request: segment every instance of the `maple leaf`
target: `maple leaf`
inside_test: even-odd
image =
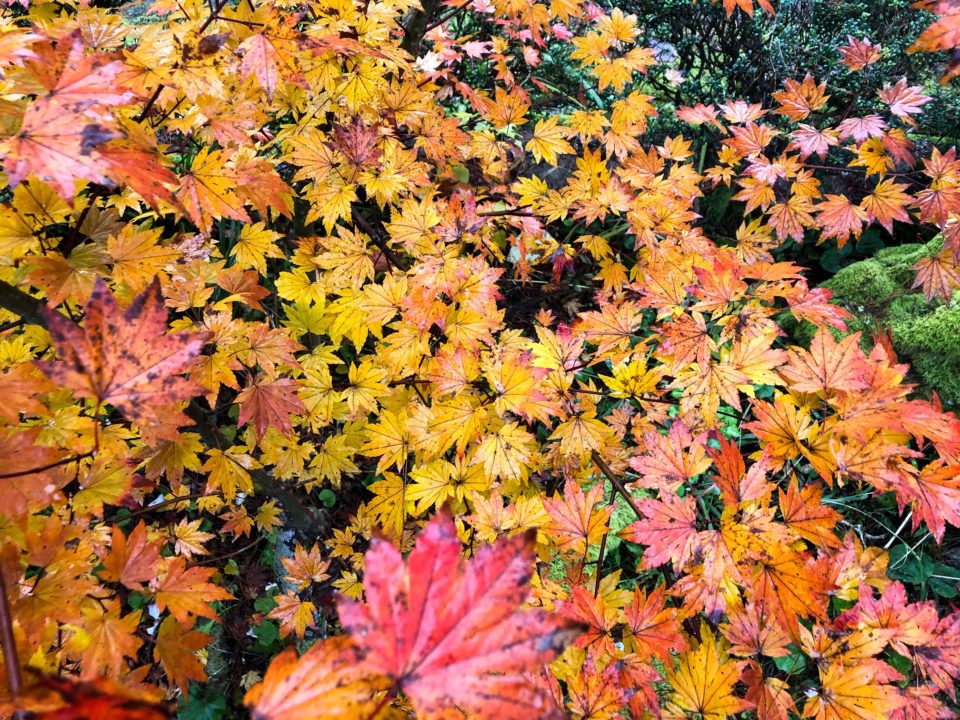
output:
[[[779,489],[779,506],[784,524],[798,535],[819,547],[841,547],[841,541],[833,531],[842,516],[830,507],[822,504],[822,488],[814,483],[801,488],[795,483],[791,483],[785,492]]]
[[[249,471],[260,467],[260,463],[245,451],[243,447],[233,446],[224,451],[217,448],[207,450],[208,459],[201,469],[208,473],[207,491],[212,492],[216,490],[222,491],[224,498],[227,502],[232,502],[238,491],[246,493],[253,493],[252,477]]]
[[[199,387],[179,375],[200,352],[208,337],[202,333],[166,334],[167,314],[160,292],[160,285],[157,279],[123,311],[103,281],[98,278],[86,306],[83,328],[58,314],[47,311],[48,328],[62,361],[38,361],[37,366],[55,382],[71,389],[80,397],[92,398],[99,403],[110,404],[130,419],[142,425],[149,425],[159,433],[173,423],[181,424],[187,419],[177,412],[170,413],[169,405],[190,398],[199,392]]]
[[[206,672],[196,653],[211,643],[213,639],[210,635],[196,630],[185,631],[179,622],[172,616],[168,616],[160,623],[153,652],[155,660],[160,663],[168,677],[179,689],[181,693],[187,693],[189,681],[203,682],[207,677]]]
[[[910,222],[910,218],[905,209],[906,204],[910,201],[910,196],[904,192],[909,186],[897,183],[890,179],[880,181],[871,194],[863,198],[860,205],[870,220],[879,222],[888,232],[893,233],[893,221]]]
[[[37,720],[88,720],[93,717],[99,720],[169,720],[171,716],[167,707],[156,703],[157,697],[148,693],[138,692],[119,683],[103,678],[85,682],[64,678],[43,676],[29,690],[29,694],[42,697],[36,712],[30,714]],[[19,702],[17,710],[22,709]]]
[[[121,618],[119,603],[108,601],[103,609],[97,608],[83,608],[82,619],[76,624],[69,624],[64,627],[73,633],[67,643],[67,651],[75,657],[79,657],[82,664],[84,678],[92,678],[102,674],[118,678],[125,667],[125,658],[136,659],[138,651],[143,643],[135,634],[139,624],[141,611],[134,611]]]
[[[949,695],[955,702],[957,682],[960,678],[960,610],[941,619],[928,640],[915,649],[915,662],[923,677],[930,679],[938,687]]]
[[[593,592],[581,586],[577,586],[572,589],[572,599],[558,603],[555,609],[562,616],[582,625],[585,629],[574,642],[574,647],[587,648],[592,652],[608,655],[616,655],[616,648],[613,643],[612,633],[619,616],[617,608],[608,607],[603,595],[594,596]]]
[[[712,465],[705,446],[705,439],[702,435],[694,437],[685,423],[681,419],[672,423],[666,436],[650,431],[645,438],[646,452],[642,455],[631,458],[630,465],[641,477],[636,482],[640,487],[657,488],[673,493],[683,484],[707,470]]]
[[[461,546],[451,519],[441,514],[425,527],[406,563],[392,544],[374,538],[366,555],[364,589],[368,601],[362,605],[342,598],[337,604],[342,624],[369,653],[367,663],[409,696],[420,718],[442,717],[451,706],[505,720],[562,717],[545,692],[525,679],[524,673],[532,672],[553,658],[572,637],[569,625],[541,609],[519,610],[526,596],[534,557],[531,533],[500,540],[496,545],[482,547],[468,563],[460,559]]]
[[[886,85],[879,92],[880,99],[890,108],[891,113],[912,126],[916,126],[916,122],[912,116],[922,112],[922,106],[932,101],[931,97],[922,94],[920,86],[908,86],[905,78],[901,78],[894,86]]]
[[[842,248],[850,237],[856,238],[860,236],[864,224],[868,219],[867,212],[844,196],[828,194],[825,201],[815,206],[817,213],[817,221],[822,228],[821,240],[836,238],[838,242],[838,248]]]
[[[620,536],[629,541],[647,546],[643,558],[642,564],[644,568],[653,568],[671,561],[676,571],[685,566],[699,546],[695,500],[691,495],[682,498],[671,492],[665,492],[660,500],[646,497],[636,501],[637,507],[644,516],[623,530]]]
[[[179,189],[174,194],[190,219],[202,233],[210,234],[215,219],[228,218],[245,222],[251,222],[234,188],[237,184],[234,170],[226,165],[230,154],[222,150],[212,150],[204,147],[193,159],[189,172],[181,177]]]
[[[790,133],[791,141],[788,148],[799,150],[801,159],[805,159],[814,153],[824,159],[830,148],[840,144],[836,133],[829,129],[820,129],[801,123],[797,129]]]
[[[301,544],[297,543],[294,549],[294,557],[282,558],[281,562],[288,573],[286,580],[295,586],[298,592],[305,589],[312,583],[320,583],[328,578],[329,561],[322,559],[319,548],[315,543],[308,552]]]
[[[838,48],[842,57],[842,61],[851,72],[856,72],[878,61],[882,56],[882,46],[873,44],[869,39],[858,40],[848,35],[847,44]]]
[[[895,687],[884,683],[902,678],[892,667],[879,661],[865,661],[849,666],[833,662],[820,671],[820,690],[809,698],[804,707],[803,715],[818,720],[860,720],[864,718],[887,717],[905,702]]]
[[[81,32],[77,30],[54,43],[48,39],[34,47],[35,58],[28,61],[27,66],[41,88],[47,90],[26,107],[18,133],[0,144],[5,156],[5,166],[11,185],[17,185],[31,173],[49,183],[72,205],[76,191],[75,181],[80,179],[112,186],[112,181],[105,173],[97,147],[119,136],[108,108],[130,101],[134,95],[115,81],[124,66],[114,53],[85,53]]]
[[[703,623],[701,631],[702,640],[698,646],[680,656],[676,669],[668,668],[665,678],[672,688],[672,692],[665,706],[667,710],[680,713],[697,713],[705,720],[720,720],[750,707],[749,703],[733,695],[733,689],[747,663],[730,661],[721,643],[707,625]]]
[[[266,617],[279,620],[281,637],[285,637],[293,633],[302,640],[306,632],[307,628],[315,626],[314,614],[317,608],[313,602],[303,600],[294,593],[286,593],[281,595],[272,597],[277,606],[270,611]]]
[[[731,644],[730,653],[744,657],[763,655],[770,657],[784,657],[790,654],[788,647],[791,640],[778,623],[769,616],[762,601],[759,605],[751,604],[744,607],[733,607],[728,610],[728,622],[719,627],[720,632]]]
[[[960,46],[960,10],[953,0],[923,0],[919,4],[941,14],[941,16],[922,33],[906,51],[911,52],[931,52],[939,50],[950,50]],[[951,62],[941,80],[942,85],[957,75],[957,66]]]
[[[282,434],[289,434],[293,428],[291,414],[306,412],[306,407],[296,394],[297,384],[292,378],[283,378],[267,382],[261,377],[252,384],[244,388],[237,396],[236,401],[240,406],[238,425],[243,425],[252,421],[258,442],[262,439],[268,428],[274,428]]]
[[[666,607],[665,587],[661,585],[649,594],[645,593],[638,587],[634,589],[633,598],[630,605],[624,611],[626,629],[625,644],[642,657],[654,656],[666,664],[672,652],[682,652],[688,650],[688,642],[681,630],[680,622],[681,616],[676,609]]]
[[[754,0],[723,0],[724,8],[728,16],[732,15],[734,11],[738,8],[742,10],[752,17],[754,12]],[[776,14],[769,0],[757,0],[757,4],[764,10],[771,15]],[[712,1],[717,3],[717,0]]]
[[[112,528],[112,539],[110,553],[102,560],[103,570],[99,572],[103,579],[119,583],[132,590],[141,589],[144,583],[156,578],[157,570],[160,560],[160,548],[163,544],[161,540],[148,541],[146,526],[142,520],[127,537],[117,525]]]
[[[126,137],[108,141],[95,149],[96,156],[104,168],[104,173],[116,183],[127,186],[138,194],[154,208],[159,208],[161,201],[170,205],[177,204],[172,191],[178,184],[177,176],[163,164],[164,158],[155,146],[140,138]]]
[[[561,551],[571,551],[579,556],[586,552],[587,546],[598,542],[607,529],[607,524],[614,507],[610,505],[597,509],[603,498],[603,485],[598,483],[585,494],[578,484],[568,480],[565,485],[562,499],[547,498],[543,501],[545,510],[553,519],[544,531],[556,540],[556,548]]]
[[[795,349],[788,351],[788,364],[779,368],[779,372],[791,383],[791,387],[794,391],[813,393],[835,391],[844,391],[853,392],[867,388],[868,384],[863,375],[865,368],[865,357],[859,346],[860,333],[854,333],[837,342],[829,330],[821,329],[816,333],[809,350]]]
[[[558,118],[552,117],[537,122],[533,135],[526,145],[526,149],[530,150],[537,162],[544,161],[551,165],[556,166],[559,155],[574,153],[574,148],[566,141],[567,129],[558,125]]]
[[[373,699],[377,690],[386,689],[389,684],[386,678],[376,678],[364,663],[366,652],[357,647],[348,636],[339,636],[316,643],[299,660],[292,648],[284,651],[272,661],[262,682],[250,689],[243,701],[249,706],[254,720],[351,720],[371,717],[376,707]]]
[[[956,255],[951,248],[945,247],[939,254],[922,258],[913,266],[916,271],[916,276],[912,288],[921,287],[925,300],[930,301],[935,298],[939,298],[945,302],[949,301],[954,290],[960,286],[960,264]]]
[[[193,567],[187,568],[184,557],[178,556],[171,559],[166,568],[151,584],[157,606],[161,612],[169,609],[173,617],[182,625],[189,626],[193,616],[207,617],[218,621],[218,615],[209,603],[217,601],[234,599],[233,595],[226,590],[208,581],[216,572],[216,568]]]
[[[238,48],[243,54],[241,65],[241,75],[255,77],[260,86],[264,91],[268,100],[272,100],[281,80],[303,85],[305,81],[295,58],[295,54],[299,48],[295,35],[287,26],[253,34],[244,40]]]
[[[798,283],[797,288],[797,294],[787,300],[791,312],[796,318],[808,321],[819,326],[827,325],[842,331],[847,331],[846,320],[852,317],[848,311],[836,305],[829,302],[832,295],[831,291],[825,288],[815,288],[811,289],[804,283]]]
[[[486,474],[490,478],[518,479],[526,476],[529,467],[534,464],[536,455],[534,438],[514,421],[504,425],[494,433],[484,436],[474,454],[474,461],[482,463]]]
[[[830,96],[825,94],[826,84],[817,85],[812,76],[808,73],[802,82],[791,79],[786,80],[784,91],[773,94],[773,98],[782,106],[776,111],[795,122],[807,118],[811,113],[820,109],[825,105]]]
[[[602,664],[597,662],[597,658],[591,651],[583,662],[581,672],[568,682],[569,699],[567,705],[574,717],[602,720],[613,720],[621,715],[621,711],[630,696],[630,692],[623,687],[619,663]]]
[[[797,709],[793,700],[789,693],[790,687],[785,681],[777,678],[765,678],[761,669],[757,663],[751,662],[745,670],[743,674],[747,689],[745,699],[755,705],[758,720],[788,720],[791,712],[796,713]]]
[[[16,185],[32,174],[55,187],[62,197],[71,202],[76,194],[76,181],[82,180],[111,186],[96,147],[119,136],[107,126],[90,121],[79,126],[77,117],[65,112],[58,104],[38,101],[27,107],[18,134],[0,143],[5,159],[5,169],[11,185]]]

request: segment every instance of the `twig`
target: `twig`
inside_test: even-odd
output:
[[[6,677],[10,695],[15,699],[20,693],[22,682],[20,667],[13,631],[12,620],[8,603],[6,586],[1,567],[0,569],[0,640],[6,673]]]
[[[899,535],[910,521],[912,519],[913,513],[912,508],[907,514],[901,524],[889,539],[887,543],[883,546],[885,550],[890,548],[895,541],[899,539]]]
[[[27,476],[38,473],[85,459],[93,455],[93,450],[84,454],[61,459],[46,465],[11,473],[0,474],[0,479],[8,479]]]
[[[160,84],[156,89],[153,94],[148,100],[141,112],[133,120],[138,123],[143,121],[147,116],[164,88],[164,85]]]
[[[236,18],[231,18],[223,16],[217,15],[214,19],[229,22],[230,22],[253,28],[256,27],[265,27],[265,24],[257,22],[241,20]]]
[[[387,691],[367,719],[368,720],[374,720],[392,699],[392,690]]]
[[[638,518],[644,517],[639,510],[620,479],[615,474],[600,454],[595,449],[591,453],[592,459],[602,472],[610,481],[634,512]]]
[[[594,591],[594,598],[598,597],[602,576],[602,564],[604,557],[607,540],[609,533],[609,527],[602,537],[597,562],[597,572]],[[611,485],[611,491],[610,498],[608,502],[608,506],[613,506],[617,496],[618,490],[615,486]]]
[[[0,280],[0,308],[6,309],[20,317],[29,324],[45,326],[46,322],[44,315],[45,306],[43,302],[24,292],[15,286]]]
[[[528,211],[517,209],[504,209],[506,210],[488,211],[475,213],[479,217],[496,217],[507,216],[530,217],[539,217],[535,213]]]
[[[176,505],[182,502],[187,502],[205,497],[216,497],[221,495],[218,491],[213,493],[196,493],[180,496],[140,508],[128,514],[123,520],[125,520],[167,507]]]
[[[201,566],[207,564],[217,564],[232,557],[242,554],[251,549],[260,543],[266,538],[262,534],[250,543],[238,549],[224,555],[205,559],[191,564],[191,566]]]
[[[386,244],[380,237],[375,229],[362,215],[356,207],[352,207],[352,218],[355,224],[359,226],[362,231],[368,235],[381,251],[389,263],[396,268],[402,271],[408,270],[407,264],[391,249]]]
[[[427,25],[424,31],[424,34],[442,25],[470,6],[473,2],[473,0],[466,0],[468,1],[452,9],[435,21]]]
[[[198,36],[202,35],[213,21],[219,19],[219,14],[227,4],[228,0],[219,0],[219,1],[208,18],[198,29],[196,33]]]

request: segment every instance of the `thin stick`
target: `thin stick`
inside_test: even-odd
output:
[[[604,557],[607,540],[609,533],[609,528],[604,534],[601,541],[597,563],[597,572],[594,591],[594,598],[598,597],[602,576],[602,564]],[[608,502],[608,506],[614,506],[618,491],[615,486],[611,485],[611,494]]]
[[[52,469],[60,466],[65,465],[85,459],[93,455],[93,451],[81,455],[65,458],[55,462],[50,463],[46,465],[11,473],[0,474],[0,479],[8,479],[26,476]]]
[[[392,699],[392,691],[387,691],[369,716],[367,720],[374,720]]]
[[[228,0],[219,0],[219,1],[207,19],[196,31],[197,36],[202,35],[212,22],[218,19],[219,13],[223,10],[226,5]]]
[[[626,489],[622,482],[614,473],[607,463],[597,451],[593,449],[591,456],[594,462],[620,493],[639,519],[643,517],[642,513],[638,509]]]
[[[150,97],[140,113],[134,119],[135,122],[142,122],[147,116],[164,88],[164,85],[160,84],[156,89],[152,96]]]
[[[176,497],[151,505],[147,505],[129,513],[123,520],[125,520],[154,511],[163,509],[170,506],[178,504],[182,502],[187,502],[205,497],[216,497],[220,496],[220,492],[207,494],[200,492]]]
[[[22,685],[19,661],[13,633],[12,620],[8,604],[5,580],[0,568],[0,640],[6,673],[7,683],[11,695],[14,699],[19,695]]]
[[[389,248],[383,240],[379,237],[377,232],[373,227],[360,213],[355,206],[352,210],[352,220],[361,230],[368,235],[381,251],[388,262],[394,267],[402,271],[408,270],[407,264]]]

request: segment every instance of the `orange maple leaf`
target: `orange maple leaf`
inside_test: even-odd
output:
[[[48,328],[62,362],[45,361],[36,363],[54,382],[69,388],[77,394],[114,407],[131,420],[158,433],[176,423],[182,424],[187,419],[179,412],[170,413],[170,405],[199,393],[200,388],[180,374],[200,352],[207,338],[205,333],[166,334],[167,316],[157,279],[123,312],[102,279],[98,279],[85,309],[84,325],[82,329],[62,315],[47,311]]]
[[[271,426],[283,434],[288,434],[292,429],[291,414],[305,412],[306,408],[297,395],[297,384],[293,379],[283,378],[265,383],[262,377],[251,385],[243,389],[236,398],[240,406],[238,425],[243,425],[252,421],[259,441]]]
[[[233,595],[226,590],[208,581],[216,572],[216,568],[193,567],[187,568],[185,559],[181,556],[175,556],[169,563],[166,569],[152,585],[156,593],[156,604],[161,612],[169,609],[178,622],[186,626],[190,624],[193,616],[207,617],[219,621],[218,613],[211,607],[210,602],[233,599]]]
[[[293,649],[286,650],[273,660],[262,682],[251,689],[245,697],[244,703],[250,707],[254,720],[340,720],[371,717],[375,710],[374,695],[377,690],[385,689],[390,685],[386,679],[373,677],[364,663],[366,653],[355,645],[349,637],[340,635],[317,643],[298,659]]]

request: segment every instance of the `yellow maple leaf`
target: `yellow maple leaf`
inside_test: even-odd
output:
[[[572,154],[575,150],[566,139],[568,132],[567,128],[559,125],[558,117],[551,117],[537,122],[532,138],[527,143],[525,148],[531,152],[537,162],[544,161],[551,165],[556,166],[559,155]]]
[[[314,615],[316,611],[315,603],[303,600],[293,593],[273,596],[273,600],[277,603],[277,607],[272,609],[266,616],[280,621],[280,637],[285,637],[294,632],[299,639],[303,638],[308,628],[312,628],[315,624]]]
[[[203,466],[203,471],[209,473],[207,487],[208,492],[219,490],[227,502],[231,503],[236,496],[238,491],[248,494],[253,492],[252,478],[249,470],[261,467],[260,463],[248,453],[246,448],[241,446],[233,446],[224,451],[219,449],[211,449],[207,450],[208,459]]]
[[[716,639],[710,627],[703,623],[701,632],[702,640],[697,647],[681,655],[675,668],[667,670],[665,679],[672,689],[664,710],[687,718],[689,713],[698,713],[702,720],[721,720],[750,706],[747,702],[733,695],[733,690],[746,663],[731,661],[723,647],[724,641]]]

